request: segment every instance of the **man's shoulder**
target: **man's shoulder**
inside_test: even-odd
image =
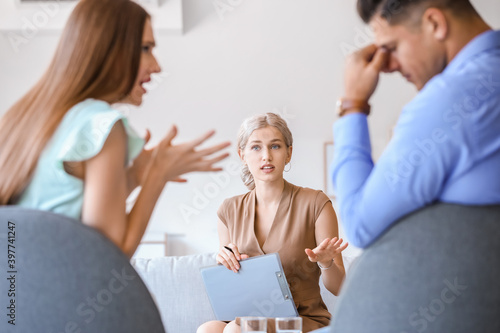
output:
[[[412,109],[418,109],[424,113],[443,113],[450,109],[462,109],[470,112],[481,107],[485,103],[495,99],[500,99],[500,67],[488,66],[469,66],[458,71],[441,73],[432,78],[417,95],[405,108]]]
[[[453,137],[462,134],[476,131],[485,125],[485,119],[489,119],[489,122],[500,122],[500,68],[493,69],[488,66],[481,68],[481,66],[470,66],[457,71],[444,72],[431,79],[417,95],[414,99],[405,106],[398,121],[398,128],[417,128],[421,133],[432,132],[437,128],[446,132]]]

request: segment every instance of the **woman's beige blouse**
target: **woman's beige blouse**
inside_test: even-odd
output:
[[[255,220],[256,195],[254,190],[242,195],[226,199],[218,210],[218,216],[228,229],[231,242],[238,246],[239,251],[250,256],[254,256],[278,252],[298,311],[303,320],[303,332],[308,332],[328,325],[331,316],[321,298],[319,284],[320,270],[316,264],[309,261],[304,249],[308,248],[312,249],[316,247],[315,230],[315,223],[323,208],[331,200],[321,191],[296,186],[285,181],[285,185],[275,217],[266,240],[261,248],[257,239],[254,226]],[[268,332],[274,332],[274,328],[268,328]]]

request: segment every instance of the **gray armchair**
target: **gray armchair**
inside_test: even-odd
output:
[[[13,206],[0,207],[0,275],[1,279],[0,302],[2,313],[0,324],[0,332],[44,332],[49,333],[72,332],[90,332],[94,333],[109,332],[125,333],[148,332],[165,332],[159,313],[151,296],[141,279],[122,252],[100,233],[76,220],[52,213],[25,209]]]
[[[362,254],[351,270],[342,289],[332,317],[331,332],[381,333],[438,332],[468,333],[473,332],[500,332],[500,206],[473,207],[439,203],[420,210],[400,220]]]

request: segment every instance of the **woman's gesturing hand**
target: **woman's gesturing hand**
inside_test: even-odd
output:
[[[223,265],[234,272],[237,273],[240,268],[239,260],[249,258],[248,254],[240,254],[238,249],[236,245],[231,243],[226,246],[223,246],[219,252],[216,258],[218,263]]]
[[[222,168],[213,166],[214,164],[228,157],[228,152],[214,157],[214,154],[229,146],[230,142],[226,142],[202,149],[195,150],[208,139],[215,134],[215,131],[210,131],[194,140],[173,146],[172,141],[177,134],[177,130],[176,126],[172,126],[171,130],[167,134],[163,140],[155,147],[152,150],[151,158],[152,162],[152,166],[157,174],[161,175],[164,181],[186,181],[179,176],[187,173],[197,171],[221,171]]]
[[[347,248],[348,244],[347,242],[343,244],[342,238],[338,239],[339,238],[335,237],[331,239],[329,238],[324,239],[317,247],[312,250],[308,248],[304,250],[308,256],[308,257],[311,262],[318,262],[321,266],[326,267],[330,266],[334,257],[338,255]]]

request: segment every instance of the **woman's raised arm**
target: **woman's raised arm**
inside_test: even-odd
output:
[[[127,186],[126,149],[126,136],[124,127],[121,121],[115,124],[100,153],[85,163],[85,177],[84,202],[82,210],[82,219],[84,223],[98,229],[114,242],[127,256],[131,257],[137,248],[142,238],[157,200],[167,182],[178,180],[180,176],[186,173],[196,171],[217,171],[222,170],[214,165],[228,156],[227,153],[213,157],[213,155],[228,146],[228,142],[199,150],[195,149],[213,135],[213,130],[192,141],[177,145],[172,145],[172,141],[178,132],[174,126],[159,144],[152,150],[149,163],[144,174],[141,178],[141,190],[133,207],[127,216],[125,209],[125,201],[129,191]]]

